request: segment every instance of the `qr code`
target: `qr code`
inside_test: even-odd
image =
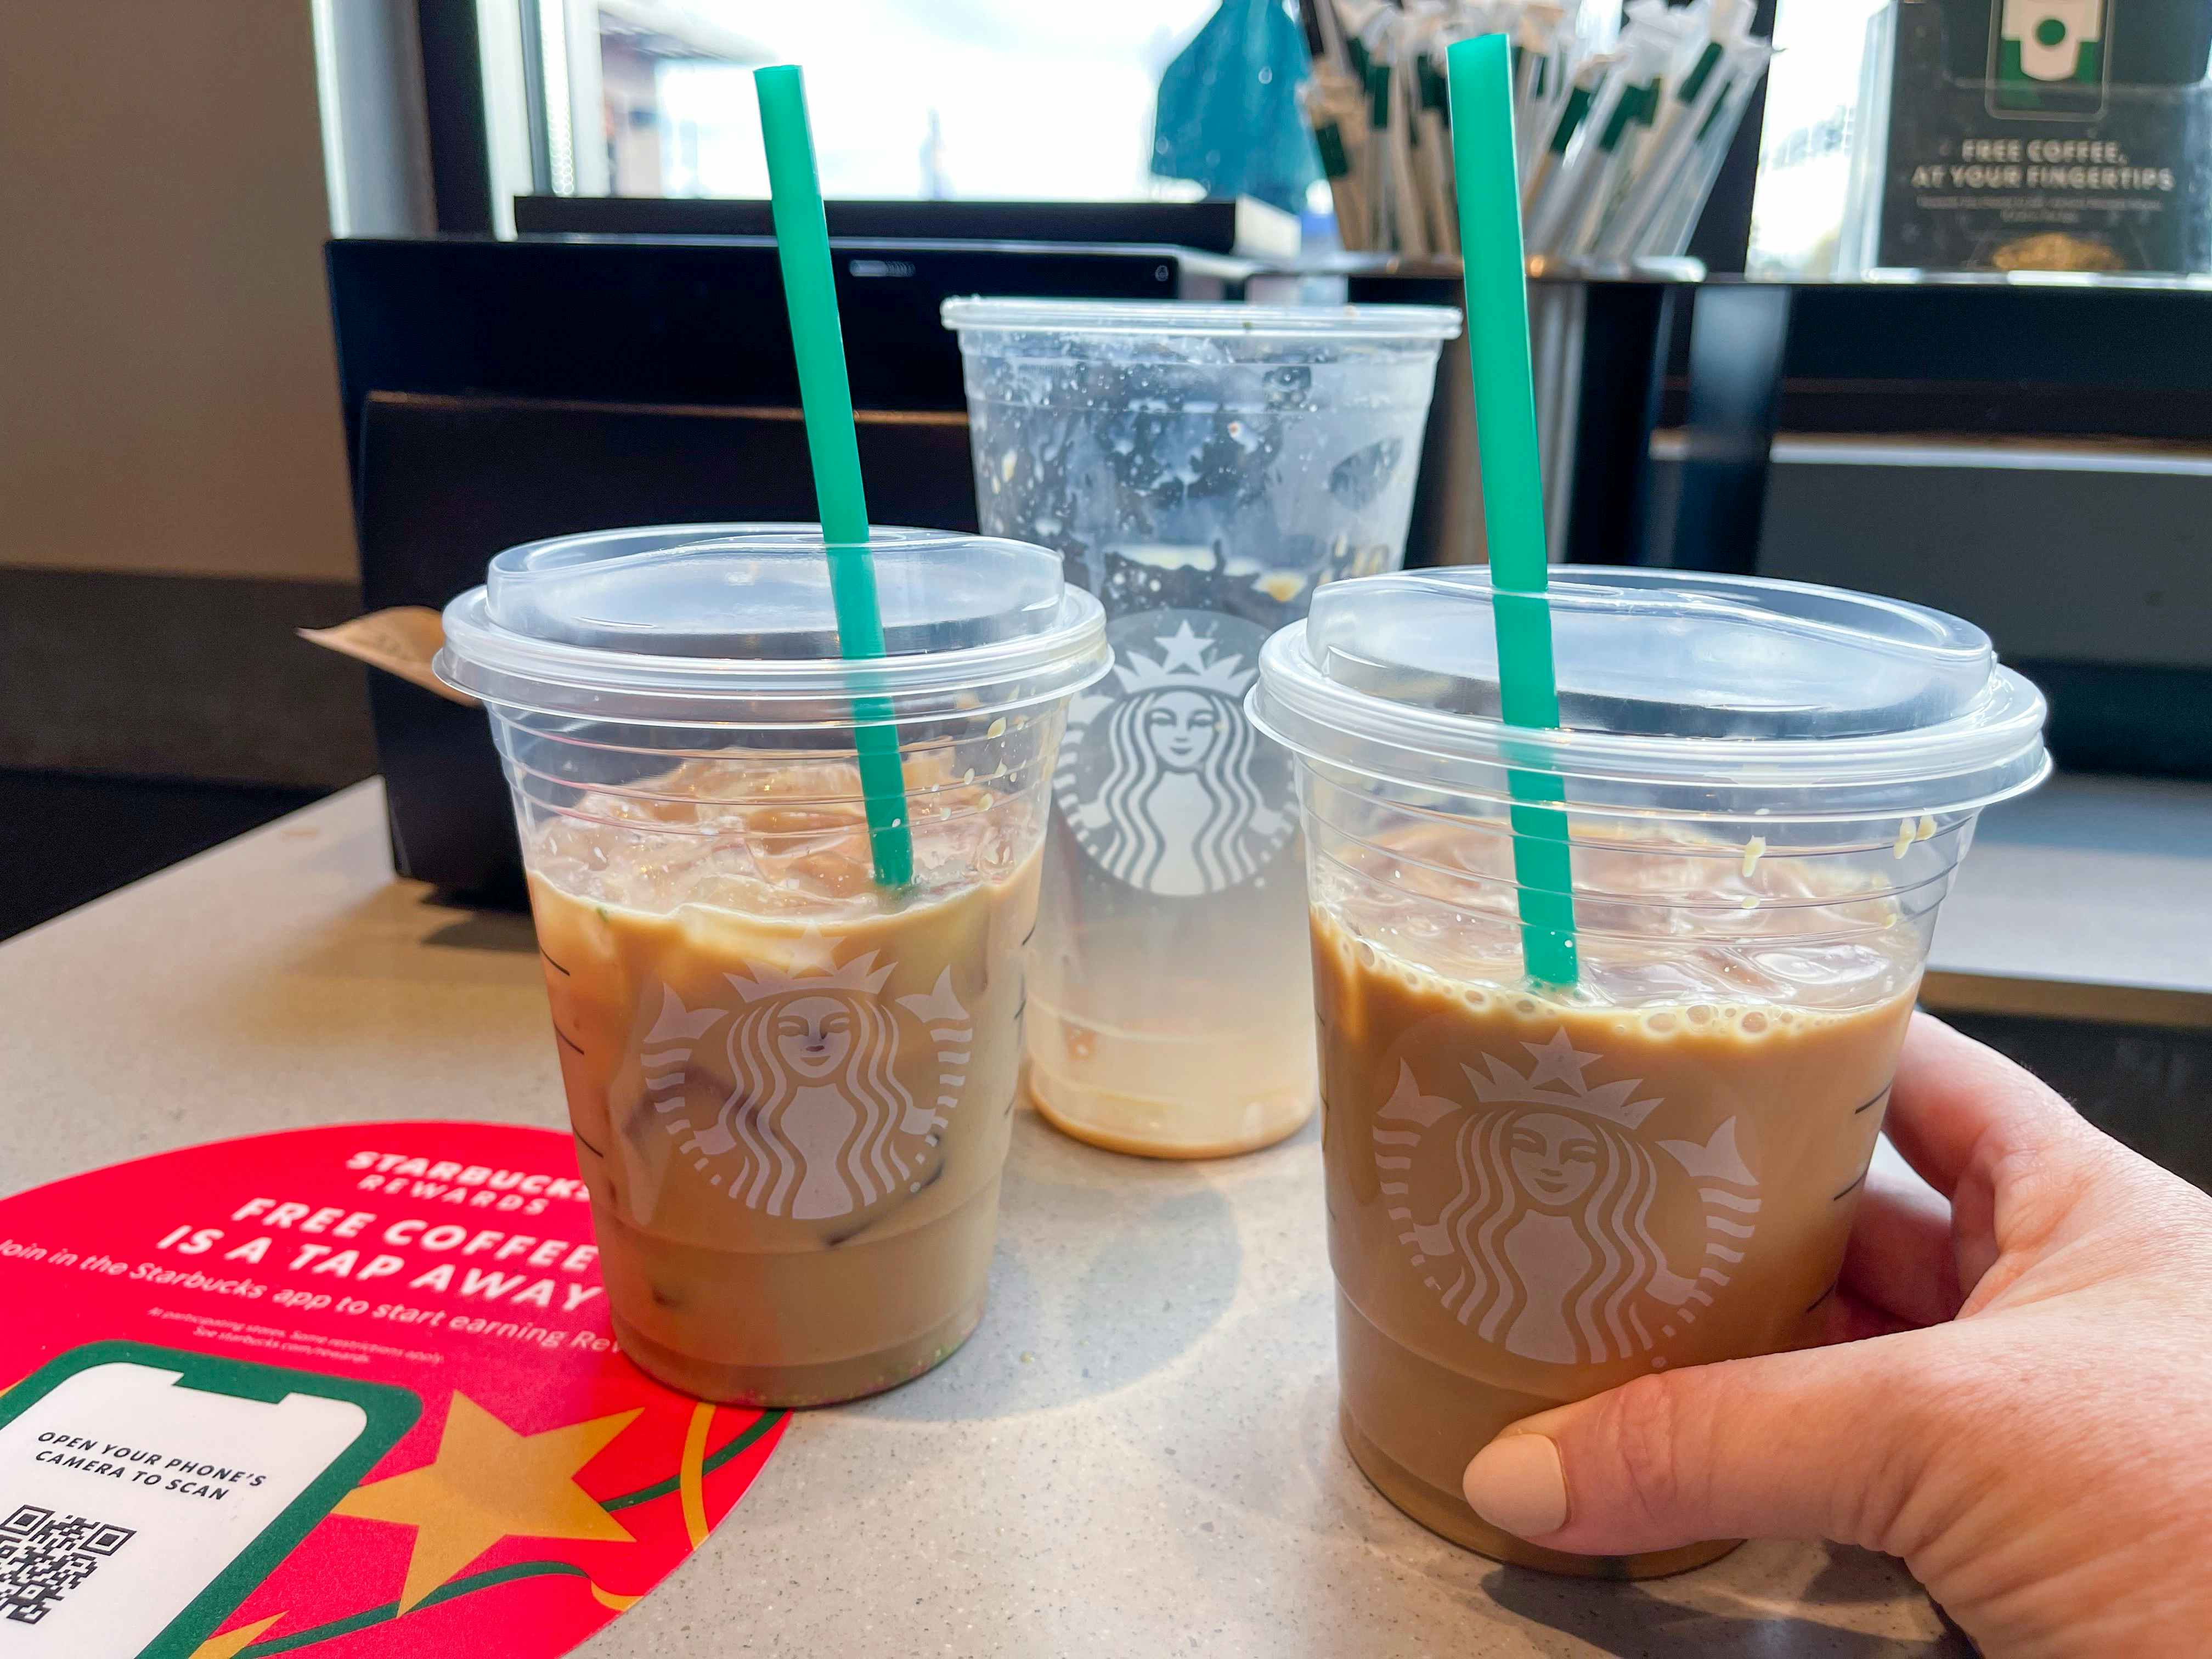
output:
[[[106,1559],[111,1559],[135,1535],[134,1530],[24,1504],[0,1521],[0,1615],[20,1624],[39,1624],[67,1595],[84,1583]]]

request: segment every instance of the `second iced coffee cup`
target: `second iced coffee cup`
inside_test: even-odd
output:
[[[1938,911],[1982,808],[2033,787],[2045,773],[2042,696],[1996,659],[1981,630],[1942,613],[1831,589],[1690,573],[1564,568],[1550,592],[1563,730],[1503,725],[1487,570],[1380,577],[1322,590],[1309,619],[1269,641],[1251,706],[1256,725],[1297,753],[1307,849],[1344,1436],[1356,1460],[1386,1497],[1436,1532],[1501,1559],[1565,1571],[1642,1577],[1698,1565],[1728,1544],[1606,1561],[1545,1552],[1484,1524],[1460,1494],[1471,1455],[1516,1419],[1664,1368],[1774,1352],[1808,1339],[1834,1285]],[[1579,973],[1565,988],[1527,975],[1511,805],[1534,777],[1565,802]]]
[[[1034,922],[1051,774],[1068,699],[1109,666],[1099,604],[1063,583],[1058,555],[1018,543],[892,529],[871,537],[888,655],[842,659],[823,540],[811,526],[697,526],[609,532],[514,548],[447,611],[441,675],[484,701],[512,787],[563,1076],[618,1340],[637,1364],[677,1388],[712,1399],[781,1407],[825,1403],[889,1388],[936,1364],[967,1338],[981,1314],[1018,1060],[1023,946]],[[855,732],[871,721],[896,732],[914,878],[897,888],[878,882]]]
[[[1070,1134],[1119,1151],[1171,1158],[1243,1152],[1284,1139],[1310,1119],[1315,1102],[1296,816],[1286,758],[1255,738],[1242,708],[1265,638],[1304,615],[1322,585],[1401,563],[1441,343],[1460,331],[1457,312],[1429,307],[1284,307],[960,299],[943,308],[961,341],[982,528],[1057,549],[1071,579],[1104,603],[1115,672],[1073,706],[1057,778],[1029,1020],[1030,1090],[1046,1118]]]

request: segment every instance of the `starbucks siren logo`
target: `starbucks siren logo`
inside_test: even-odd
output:
[[[966,1079],[973,1021],[952,993],[948,969],[930,993],[887,1000],[880,994],[894,968],[870,951],[839,966],[820,933],[811,930],[795,941],[788,974],[764,967],[724,976],[738,998],[736,1006],[690,1009],[664,986],[660,1012],[642,1047],[647,1096],[693,1166],[733,1200],[772,1216],[815,1220],[854,1214],[904,1188],[919,1190]],[[719,1046],[724,1066],[698,1065],[699,1050],[726,1020]],[[917,1100],[909,1082],[933,1071],[936,1091],[928,1103]],[[902,1055],[928,1054],[919,1066]]]
[[[1526,1073],[1488,1054],[1483,1070],[1461,1066],[1473,1100],[1425,1096],[1407,1064],[1372,1132],[1381,1190],[1414,1268],[1457,1321],[1520,1358],[1589,1366],[1652,1352],[1697,1320],[1745,1257],[1761,1209],[1758,1180],[1738,1152],[1735,1117],[1723,1121],[1704,1143],[1664,1139],[1648,1146],[1638,1130],[1663,1101],[1637,1098],[1639,1079],[1589,1085],[1583,1070],[1601,1056],[1577,1052],[1562,1028],[1545,1044],[1522,1043],[1534,1060]],[[1685,1184],[1692,1188],[1703,1237],[1676,1243],[1676,1261],[1655,1232],[1655,1213],[1682,1215]]]
[[[1077,698],[1054,780],[1054,797],[1078,842],[1107,873],[1129,885],[1158,896],[1196,896],[1234,888],[1257,877],[1290,840],[1294,825],[1291,814],[1270,805],[1288,794],[1287,763],[1259,742],[1241,707],[1267,633],[1256,624],[1215,612],[1166,611],[1119,619],[1109,632],[1117,665],[1100,694]]]

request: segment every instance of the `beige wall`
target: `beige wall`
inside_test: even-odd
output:
[[[6,0],[0,16],[0,565],[350,579],[354,556],[320,246],[329,228],[309,0]]]

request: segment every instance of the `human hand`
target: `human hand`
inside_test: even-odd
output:
[[[1486,1521],[1554,1550],[1625,1555],[1735,1535],[1826,1538],[1898,1554],[1991,1659],[2199,1656],[2212,1649],[2212,1577],[2203,1564],[2212,1530],[2212,1199],[2093,1129],[2047,1086],[1994,1052],[1921,1014],[1905,1042],[1886,1127],[1892,1141],[1948,1205],[1916,1187],[1868,1185],[1822,1347],[1662,1373],[1513,1425],[1475,1456],[1465,1475],[1468,1500]]]

